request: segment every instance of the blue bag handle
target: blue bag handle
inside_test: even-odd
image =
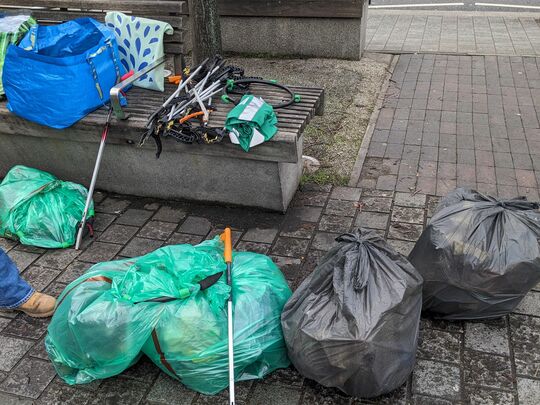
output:
[[[110,55],[114,65],[116,76],[116,83],[119,83],[121,76],[119,66],[115,57],[112,43],[112,39],[110,37],[105,39],[105,44],[99,48],[92,54],[88,55],[86,59],[92,71],[92,75],[94,80],[96,89],[101,100],[104,104],[104,95],[100,85],[97,70],[94,63],[93,64],[93,59],[104,52],[104,51],[109,50]]]

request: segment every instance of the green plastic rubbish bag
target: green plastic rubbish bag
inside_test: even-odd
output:
[[[66,288],[59,298],[56,312],[49,326],[45,344],[49,356],[60,377],[69,384],[82,384],[116,375],[137,362],[143,352],[166,373],[192,389],[205,394],[216,394],[228,386],[227,312],[226,305],[230,290],[223,275],[226,268],[221,240],[217,237],[196,246],[188,245],[167,246],[142,257],[97,264]],[[233,258],[233,289],[235,352],[235,375],[237,381],[260,378],[276,369],[287,367],[289,363],[280,323],[281,310],[292,294],[281,272],[268,257],[256,253],[235,252]],[[174,300],[162,303],[168,297]]]
[[[88,192],[82,185],[59,180],[51,174],[35,169],[19,165],[12,168],[7,174],[0,185],[0,236],[17,240],[23,244],[46,248],[66,248],[72,246],[75,242],[77,227],[83,213]],[[89,210],[88,218],[92,218],[94,214],[93,202]]]

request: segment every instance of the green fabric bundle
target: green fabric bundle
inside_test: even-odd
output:
[[[0,236],[20,241],[22,244],[46,248],[66,248],[72,246],[75,242],[77,227],[82,217],[87,197],[87,190],[83,186],[70,182],[61,181],[51,174],[35,169],[22,166],[15,166],[7,174],[0,185]],[[93,203],[88,214],[88,219],[94,216]]]
[[[261,98],[251,95],[244,95],[239,103],[229,113],[226,119],[225,127],[230,133],[230,138],[232,143],[239,144],[247,152],[252,147],[260,144],[272,138],[278,130],[277,125],[278,121],[272,106],[267,103]]]
[[[9,45],[13,44],[17,45],[32,25],[37,24],[33,17],[26,15],[9,15],[0,14],[0,98],[4,96],[4,91],[2,83],[2,74],[6,52]]]

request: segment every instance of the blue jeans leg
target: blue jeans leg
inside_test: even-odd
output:
[[[16,266],[2,249],[0,247],[0,308],[12,309],[20,306],[26,302],[32,295],[35,291],[27,282],[20,277],[18,270]]]

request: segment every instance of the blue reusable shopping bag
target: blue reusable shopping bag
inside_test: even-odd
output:
[[[110,89],[117,83],[125,72],[119,61],[118,48],[114,34],[104,25],[91,18],[81,18],[54,26],[35,26],[27,34],[18,46],[11,45],[8,50],[5,63],[3,80],[9,109],[17,115],[40,124],[59,129],[69,127],[88,114],[108,102]]]

